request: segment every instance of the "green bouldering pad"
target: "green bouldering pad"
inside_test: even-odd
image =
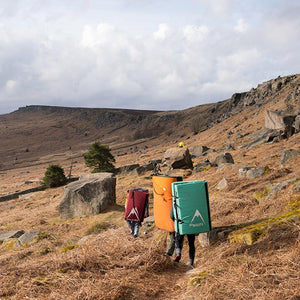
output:
[[[211,229],[211,221],[209,204],[208,185],[206,181],[184,181],[180,182],[172,182],[173,209],[175,220],[175,231],[180,233],[181,235],[188,234],[195,234],[205,232],[209,232]]]

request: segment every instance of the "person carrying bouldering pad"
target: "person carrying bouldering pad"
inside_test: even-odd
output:
[[[134,237],[138,237],[139,232],[139,228],[142,224],[144,217],[148,216],[148,201],[149,195],[148,190],[144,190],[144,189],[139,188],[137,189],[133,189],[129,190],[129,191],[125,205],[125,213],[124,217],[130,229],[130,234],[134,236]]]
[[[175,231],[175,258],[172,260],[175,262],[179,262],[181,258],[181,254],[183,246],[184,239],[184,235],[180,235],[179,233]],[[189,265],[192,269],[194,265],[195,251],[195,234],[187,234],[188,241],[189,247]],[[175,221],[173,206],[172,207],[170,212],[170,216],[173,221]]]

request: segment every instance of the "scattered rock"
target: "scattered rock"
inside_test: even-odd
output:
[[[226,179],[227,178],[223,178],[217,185],[217,187],[216,185],[217,190],[221,190],[225,189],[228,185],[228,183]]]
[[[225,147],[225,151],[235,150],[234,146],[232,144],[228,143],[227,143]]]
[[[68,184],[65,188],[59,208],[60,218],[64,220],[78,216],[99,214],[108,206],[116,203],[116,179],[112,173],[98,173],[94,174],[82,175],[78,181]]]
[[[194,172],[196,173],[209,170],[212,166],[210,162],[208,161],[206,161],[202,163],[198,163],[194,165],[193,173]]]
[[[213,166],[220,166],[222,164],[227,164],[225,163],[233,164],[234,162],[232,155],[230,153],[226,152],[227,153],[224,153],[217,155],[214,159],[212,163]]]
[[[35,231],[30,231],[25,233],[19,237],[16,243],[16,246],[24,246],[29,244],[37,240],[40,233],[41,232]]]
[[[244,168],[240,168],[238,171],[238,177],[241,178],[245,177],[248,170],[249,170],[254,167],[242,167]]]
[[[8,239],[14,238],[18,238],[24,234],[24,231],[22,230],[15,230],[17,231],[12,231],[4,232],[0,233],[0,242],[3,242],[7,240]]]
[[[283,151],[280,163],[281,167],[282,166],[288,161],[292,158],[299,155],[300,153],[300,151],[292,149],[285,151]]]
[[[136,169],[141,166],[138,164],[130,164],[132,165],[127,165],[117,168],[114,173],[117,174],[127,174],[132,171]]]
[[[209,149],[209,148],[205,146],[201,146],[200,145],[193,147],[191,150],[191,152],[192,156],[197,157],[203,156],[205,152],[206,153]]]
[[[262,176],[268,172],[270,171],[269,167],[265,166],[267,167],[251,168],[247,171],[246,170],[246,174],[245,174],[247,178],[257,178]]]
[[[266,198],[267,200],[273,198],[275,198],[277,194],[278,193],[283,189],[285,188],[291,183],[295,182],[297,179],[298,178],[293,178],[282,182],[276,183],[271,183],[267,185],[267,186],[270,191],[267,196]]]
[[[147,171],[152,170],[154,170],[154,163],[150,162],[149,164],[137,167],[135,170],[136,171],[138,175],[142,175],[143,174]]]

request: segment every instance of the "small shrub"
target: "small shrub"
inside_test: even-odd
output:
[[[57,187],[63,185],[67,182],[67,179],[64,173],[64,171],[60,165],[49,165],[45,173],[45,175],[43,179],[43,183],[47,186],[52,187]]]

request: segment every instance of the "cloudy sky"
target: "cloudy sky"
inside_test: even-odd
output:
[[[33,104],[88,107],[100,107],[174,110],[228,99],[233,93],[246,91],[264,81],[281,76],[300,73],[300,0],[94,0],[0,0],[0,114],[11,112],[19,107]]]

